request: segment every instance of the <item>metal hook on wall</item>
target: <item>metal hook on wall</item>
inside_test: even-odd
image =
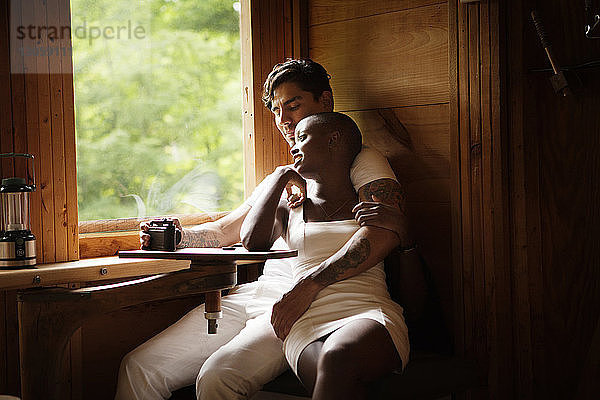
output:
[[[592,0],[585,0],[585,16],[587,21],[590,21],[590,23],[585,25],[585,33],[587,38],[594,39],[600,39],[600,15],[592,13]]]
[[[551,45],[547,35],[541,18],[536,10],[532,10],[530,15],[535,26],[536,31],[552,67],[554,74],[550,79],[551,82],[556,93],[560,93],[563,97],[571,94],[567,81],[553,53]]]

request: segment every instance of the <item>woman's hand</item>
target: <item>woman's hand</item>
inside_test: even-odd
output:
[[[308,279],[304,279],[296,284],[289,292],[285,293],[279,301],[275,303],[272,310],[271,323],[277,336],[282,340],[286,338],[295,322],[303,315],[310,306],[312,302],[321,288],[319,285]]]
[[[287,204],[289,208],[295,208],[301,205],[305,199],[306,185],[305,181],[303,187],[299,187],[295,184],[291,182],[287,184],[285,189],[287,194]]]
[[[408,219],[406,215],[399,207],[390,205],[383,203],[377,196],[372,195],[373,202],[361,202],[354,207],[355,218],[360,226],[374,226],[390,230],[396,233],[400,242],[400,246],[405,247],[410,245],[414,242],[409,232],[408,223]]]
[[[306,185],[306,180],[294,169],[292,165],[284,165],[286,166],[281,166],[276,169],[280,174],[281,172],[282,179],[288,179],[285,189],[287,196],[287,204],[289,208],[295,208],[301,205],[305,201]]]

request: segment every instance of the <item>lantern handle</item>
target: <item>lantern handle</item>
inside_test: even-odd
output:
[[[36,189],[35,180],[35,172],[34,157],[32,154],[24,153],[2,153],[1,155],[0,153],[0,158],[6,158],[13,157],[11,158],[20,157],[28,158],[32,160],[33,183],[32,187],[34,191]]]

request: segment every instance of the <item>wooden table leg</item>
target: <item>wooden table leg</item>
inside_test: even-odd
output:
[[[218,326],[217,319],[222,318],[221,303],[221,291],[216,291],[212,292],[205,293],[205,317],[208,321],[208,334],[216,334]]]

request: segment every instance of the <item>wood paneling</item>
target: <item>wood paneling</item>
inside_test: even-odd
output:
[[[243,71],[242,80],[244,89],[243,112],[245,183],[245,192],[247,197],[259,182],[279,165],[291,163],[288,145],[279,133],[273,122],[271,112],[264,107],[261,100],[263,83],[274,65],[294,56],[294,51],[304,51],[294,33],[302,36],[303,30],[294,25],[303,21],[305,2],[294,0],[279,1],[269,0],[249,1],[242,1],[242,8],[247,11],[242,14],[242,55]]]
[[[361,111],[348,113],[357,123],[363,135],[363,143],[376,149],[386,156],[406,193],[407,212],[412,223],[414,237],[432,272],[439,292],[447,323],[452,324],[452,280],[451,269],[447,267],[451,264],[450,189],[450,153],[448,123],[449,104]]]
[[[0,348],[5,349],[7,341],[6,332],[6,309],[5,311],[6,303],[6,291],[0,291]],[[6,388],[7,376],[7,356],[4,350],[0,355],[0,388]]]
[[[370,16],[403,10],[411,9],[434,4],[447,3],[443,0],[393,0],[383,1],[361,0],[311,0],[310,7],[309,24],[312,25],[322,24]]]
[[[364,18],[312,26],[309,31],[309,45],[311,58],[323,64],[332,76],[331,82],[334,93],[336,111],[344,111],[386,108],[448,102],[448,16],[446,3],[376,15]]]
[[[543,21],[559,65],[575,65],[600,58],[600,41],[586,39],[581,32],[581,24],[585,19],[583,6],[575,8],[570,1],[561,0],[550,4],[528,1],[509,6],[508,13],[518,17],[507,20],[508,31],[507,40],[518,45],[508,49],[510,61],[509,94],[515,100],[510,109],[510,137],[515,144],[510,166],[523,180],[518,192],[513,193],[514,209],[523,218],[511,220],[512,233],[523,240],[513,247],[519,267],[518,275],[526,281],[514,282],[515,340],[529,346],[525,351],[516,353],[516,364],[526,376],[517,385],[519,391],[534,398],[595,398],[600,391],[598,380],[587,377],[600,375],[600,349],[597,331],[600,319],[600,270],[597,265],[600,254],[599,227],[600,223],[598,179],[600,175],[600,84],[598,67],[566,73],[573,94],[565,98],[555,94],[549,81],[550,72],[531,72],[531,69],[548,67],[549,63],[532,26],[529,13],[535,7]],[[599,12],[598,4],[594,2],[594,14]],[[525,241],[527,247],[516,248]]]
[[[584,9],[566,1],[547,3],[525,0],[508,3],[493,1],[464,5],[454,1],[450,4],[450,59],[450,88],[453,200],[461,206],[453,215],[454,248],[461,251],[455,255],[456,327],[457,349],[476,358],[488,372],[488,391],[472,393],[471,398],[526,399],[595,398],[600,388],[595,378],[599,373],[600,271],[597,267],[600,254],[600,214],[596,205],[600,198],[595,182],[600,174],[600,113],[600,85],[597,68],[567,73],[574,95],[564,98],[555,94],[548,79],[552,73],[538,70],[550,66],[529,17],[534,7],[545,21],[546,31],[558,60],[565,66],[599,59],[600,43],[585,38],[581,31]]]
[[[10,53],[8,37],[8,30],[9,12],[8,5],[3,3],[0,7],[0,97],[0,127],[0,153],[12,152],[14,148],[14,138],[12,130],[12,104],[10,100],[11,87],[10,74],[10,65],[9,61]],[[0,170],[2,177],[14,174],[14,163],[12,159],[0,159]]]
[[[24,122],[23,75],[11,75],[11,67],[17,70],[22,67],[18,65],[10,65],[10,51],[9,32],[10,10],[8,2],[1,2],[0,7],[0,153],[15,152],[27,152],[27,144]],[[17,334],[18,330],[17,318],[16,291],[2,291],[0,293],[0,393],[18,395],[20,394],[18,369],[19,371],[19,362]],[[0,177],[14,176],[18,173],[21,177],[26,175],[25,163],[21,160],[1,159],[0,164]]]
[[[75,125],[74,114],[74,95],[73,62],[71,55],[67,52],[61,59],[62,92],[63,110],[63,121],[65,133],[64,139],[65,153],[65,170],[66,174],[65,178],[66,188],[66,215],[67,223],[66,228],[68,260],[75,260],[79,259],[78,226],[77,189],[76,158]],[[70,0],[59,0],[59,26],[65,26],[70,25],[71,18],[70,11]],[[64,37],[59,41],[61,48],[72,48],[71,37]]]
[[[0,49],[3,53],[0,80],[0,106],[2,110],[0,125],[2,132],[1,151],[31,153],[35,157],[36,181],[37,189],[30,197],[31,230],[37,238],[36,247],[38,263],[73,260],[78,259],[77,230],[77,202],[76,183],[72,67],[70,54],[24,57],[17,51],[9,55],[10,40],[9,21],[12,12],[12,22],[48,26],[66,25],[69,18],[69,2],[65,0],[40,1],[31,2],[3,2],[0,18],[4,19]],[[22,46],[44,49],[70,46],[70,38],[50,41],[43,35],[36,43],[26,38],[11,45],[17,49]],[[32,174],[33,170],[25,171],[25,161],[20,160],[14,163],[3,161],[2,176]]]
[[[348,114],[356,121],[362,132],[364,143],[377,149],[388,159],[400,182],[407,192],[411,201],[449,202],[449,163],[448,104],[401,108],[395,108],[391,109],[393,116],[408,135],[408,140],[402,138],[397,131],[390,131],[390,125],[385,123],[387,118],[382,117],[382,110],[349,112]]]
[[[473,398],[513,398],[512,341],[510,310],[511,305],[508,257],[510,239],[506,231],[509,212],[507,199],[508,187],[506,172],[506,143],[501,123],[502,114],[500,76],[500,33],[499,4],[495,1],[467,5],[452,1],[449,9],[450,39],[450,119],[452,179],[453,224],[455,327],[455,347],[458,352],[476,360],[488,375],[488,389],[470,393]]]
[[[18,335],[17,300],[17,290],[5,291],[5,314],[6,346],[4,350],[6,359],[6,368],[5,372],[6,380],[6,385],[2,389],[3,393],[20,395],[20,378],[19,371],[20,365]]]
[[[94,360],[94,363],[84,362],[82,372],[82,387],[85,400],[101,400],[114,398],[120,361],[125,354],[175,322],[187,312],[203,302],[203,295],[194,297],[144,304],[113,312],[86,321],[81,329],[82,335],[83,360]],[[122,334],[127,331],[127,335]]]
[[[38,255],[40,262],[56,262],[54,227],[54,182],[52,174],[53,170],[53,142],[51,126],[50,81],[50,72],[49,57],[36,56],[34,60],[36,64],[37,91],[35,95],[37,99],[38,113],[37,117],[38,123],[38,138],[39,142],[38,153],[33,155],[37,158],[37,172],[38,188],[37,192],[41,197],[41,230],[39,238],[43,247]],[[34,26],[42,26],[56,23],[48,21],[47,3],[43,0],[33,0]],[[48,49],[49,43],[47,36],[43,35],[36,42],[37,48]],[[57,131],[57,135],[63,136]]]

